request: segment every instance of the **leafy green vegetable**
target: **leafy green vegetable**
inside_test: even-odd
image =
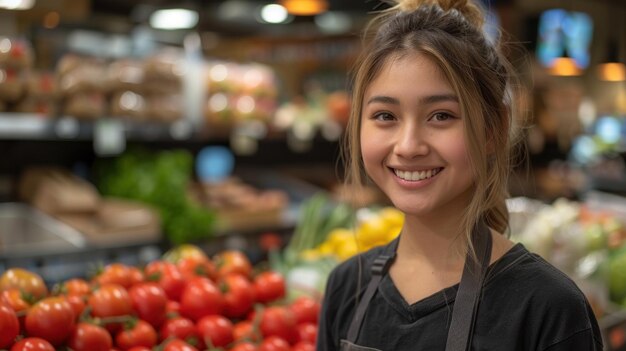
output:
[[[160,213],[165,234],[171,243],[178,244],[199,239],[209,238],[213,232],[215,217],[214,213],[191,202],[187,196],[187,187],[192,177],[193,163],[193,156],[185,150],[172,150],[155,153],[142,149],[136,149],[127,152],[119,157],[112,159],[105,159],[99,160],[95,167],[98,187],[103,195],[132,199],[148,204],[156,208]]]
[[[610,255],[609,264],[609,290],[611,299],[616,303],[620,303],[626,300],[626,246],[624,246],[617,250]]]
[[[289,242],[285,250],[283,260],[288,267],[297,263],[300,252],[305,250],[314,248],[324,241],[331,230],[342,227],[350,227],[354,220],[354,210],[347,204],[337,204],[332,201],[326,193],[321,192],[315,194],[301,205],[300,212],[299,221]]]

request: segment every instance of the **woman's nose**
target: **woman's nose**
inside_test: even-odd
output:
[[[415,123],[408,123],[399,128],[395,142],[394,151],[398,156],[409,159],[421,156],[427,155],[429,151],[429,148],[427,140],[427,133]]]

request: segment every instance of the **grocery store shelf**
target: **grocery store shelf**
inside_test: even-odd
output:
[[[94,241],[69,225],[29,205],[15,202],[17,203],[0,203],[0,261],[17,258],[21,259],[57,255],[62,255],[99,250],[116,249],[129,246],[138,245],[158,244],[162,240],[160,236],[151,236],[149,240],[144,237],[131,237],[116,241]]]
[[[57,282],[72,276],[85,276],[90,265],[95,266],[116,260],[126,262],[130,264],[139,264],[156,258],[161,254],[163,244],[160,238],[152,240],[138,239],[131,238],[122,242],[92,243],[80,232],[58,220],[28,205],[21,203],[0,203],[0,272],[12,267],[21,267],[29,269],[45,277],[50,283]]]
[[[30,206],[19,203],[1,203],[0,209],[0,258],[12,256],[26,256],[35,254],[64,252],[81,249],[86,246],[86,242],[80,233],[68,226],[50,217]]]
[[[119,130],[124,133],[125,139],[130,140],[148,141],[157,140],[188,140],[196,135],[190,122],[183,120],[171,123],[136,121],[114,118],[102,118],[94,121],[82,120],[68,116],[53,118],[38,114],[12,113],[0,113],[0,140],[91,140],[99,130]]]

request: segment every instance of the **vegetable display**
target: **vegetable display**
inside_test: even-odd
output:
[[[108,351],[167,350],[171,351],[216,350],[314,350],[316,340],[320,301],[310,296],[301,296],[293,301],[287,298],[286,281],[280,272],[253,267],[243,252],[229,250],[220,252],[213,257],[209,257],[197,247],[188,244],[173,249],[144,267],[129,266],[118,262],[109,264],[89,279],[73,278],[59,283],[48,289],[39,275],[20,268],[9,268],[0,277],[0,349],[15,351],[38,350]]]
[[[366,251],[375,246],[384,245],[396,238],[400,231],[404,221],[404,215],[393,207],[363,208],[356,210],[346,203],[337,203],[324,192],[319,192],[303,203],[300,209],[300,219],[288,244],[282,252],[270,251],[270,266],[276,271],[280,272],[286,277],[289,297],[296,298],[302,294],[320,296],[324,291],[328,275],[337,264],[361,252]]]
[[[550,204],[545,204],[525,198],[515,198],[508,203],[512,218],[512,239],[521,242],[531,251],[537,253],[574,279],[586,294],[597,316],[601,316],[621,308],[626,308],[626,227],[620,214],[625,207],[621,200],[616,202],[613,198],[603,195],[602,201],[590,200],[586,202],[581,202],[559,199]]]

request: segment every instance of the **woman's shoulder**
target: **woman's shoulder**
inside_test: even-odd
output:
[[[485,297],[490,307],[505,315],[508,321],[515,320],[520,323],[520,329],[526,331],[528,340],[539,340],[536,345],[541,345],[540,350],[553,345],[555,350],[560,350],[570,342],[584,337],[591,346],[587,348],[570,348],[570,350],[588,349],[592,350],[602,344],[600,332],[596,318],[587,298],[576,282],[570,277],[538,255],[530,252],[520,244],[517,244],[499,260],[490,267],[485,285]],[[528,326],[538,326],[533,328]]]
[[[535,301],[544,301],[549,302],[554,299],[569,299],[570,302],[576,301],[585,302],[585,297],[574,280],[550,263],[545,260],[540,256],[529,251],[521,244],[517,244],[499,260],[492,264],[487,274],[486,286],[495,285],[506,287],[515,290],[531,295]]]
[[[485,288],[496,294],[503,294],[513,299],[526,308],[526,312],[544,318],[551,316],[557,320],[570,317],[581,323],[581,327],[590,328],[597,323],[594,316],[587,298],[577,283],[572,278],[538,255],[528,251],[520,244],[516,244],[513,249],[490,267],[487,278]]]

